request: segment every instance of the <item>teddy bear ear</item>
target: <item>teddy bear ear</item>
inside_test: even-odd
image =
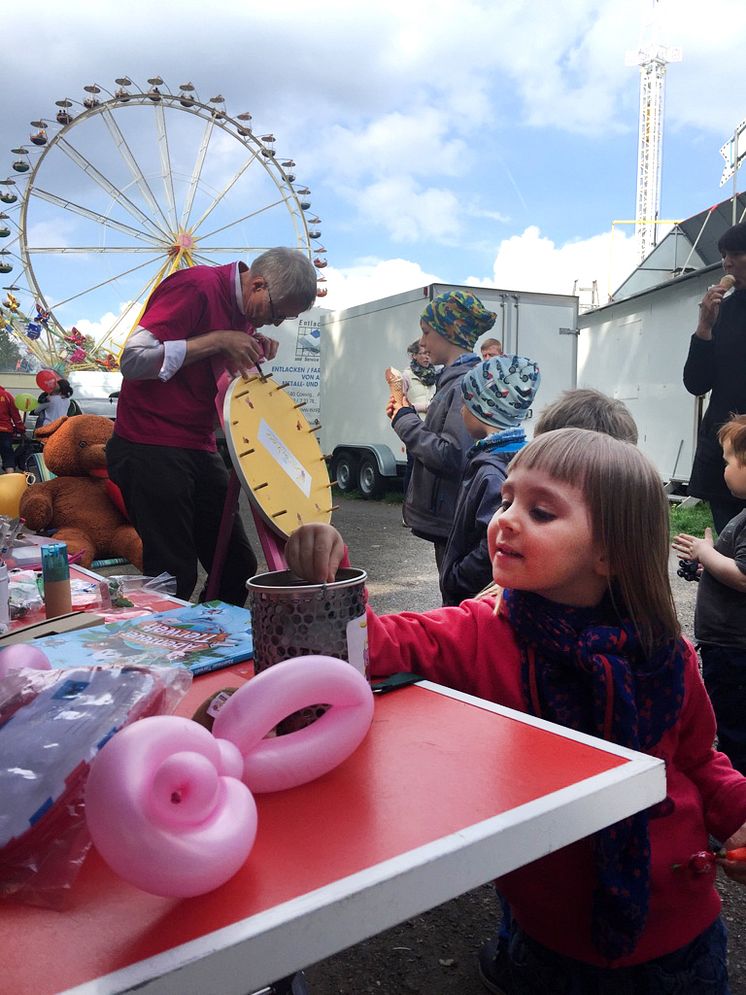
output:
[[[34,432],[34,437],[38,439],[47,439],[57,431],[69,419],[67,415],[64,415],[59,418],[49,423],[43,425]]]

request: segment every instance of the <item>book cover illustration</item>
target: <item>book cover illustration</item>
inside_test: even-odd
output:
[[[246,609],[216,601],[195,604],[128,620],[40,638],[34,642],[47,656],[53,668],[125,663],[146,666],[186,666],[195,676],[249,659],[253,654],[250,612]]]

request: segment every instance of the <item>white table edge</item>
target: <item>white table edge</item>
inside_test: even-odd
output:
[[[133,990],[150,995],[203,995],[207,991],[229,995],[245,995],[423,912],[662,800],[666,791],[665,764],[660,760],[427,681],[418,686],[533,725],[625,758],[627,764],[605,772],[373,866],[287,902],[112,973],[66,990],[62,995],[110,995]],[[500,844],[496,851],[494,836],[500,833]]]

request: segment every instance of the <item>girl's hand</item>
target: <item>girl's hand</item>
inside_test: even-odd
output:
[[[722,868],[726,875],[733,880],[742,884],[746,884],[746,860],[729,860],[725,857],[718,857],[717,862]],[[737,849],[746,846],[746,822],[726,841],[723,847],[725,851]]]
[[[285,558],[291,571],[301,578],[312,583],[334,583],[337,570],[344,555],[344,542],[339,532],[333,526],[320,523],[313,523],[299,527],[289,538],[285,551]]]
[[[704,538],[700,538],[684,533],[678,535],[673,539],[671,544],[673,549],[688,559],[701,559],[700,553],[706,548],[712,548],[714,544],[712,536],[712,531],[709,527],[705,529]]]

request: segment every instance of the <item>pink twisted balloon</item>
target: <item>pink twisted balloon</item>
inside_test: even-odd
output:
[[[192,720],[165,716],[142,719],[116,734],[93,761],[86,789],[86,817],[93,841],[106,862],[124,879],[153,894],[181,897],[203,894],[226,882],[245,861],[254,843],[258,816],[251,792],[276,791],[308,782],[335,768],[355,750],[367,733],[373,717],[373,697],[367,681],[350,664],[330,657],[308,656],[279,663],[250,680],[223,705],[214,722],[212,734]],[[282,737],[264,738],[275,725],[294,711],[324,702],[332,707],[309,727]]]
[[[243,760],[233,744],[220,744],[205,728],[188,719],[171,716],[158,716],[141,719],[117,733],[95,758],[88,777],[85,800],[86,818],[93,841],[105,861],[124,879],[151,894],[185,897],[206,893],[228,880],[244,863],[254,843],[257,825],[256,805],[250,791],[238,780]]]

